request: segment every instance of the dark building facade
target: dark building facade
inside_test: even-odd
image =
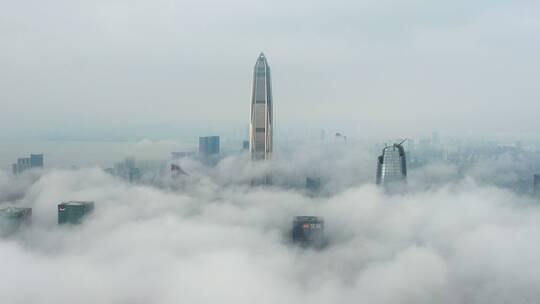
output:
[[[43,154],[31,154],[30,157],[30,162],[31,168],[43,168],[44,164],[44,161]]]
[[[292,239],[293,243],[301,246],[308,247],[322,247],[325,245],[324,226],[324,222],[323,218],[314,216],[297,216],[293,218],[292,233]]]
[[[94,202],[84,201],[71,201],[69,202],[64,202],[58,205],[58,224],[77,224],[81,223],[84,217],[91,213],[94,209]]]

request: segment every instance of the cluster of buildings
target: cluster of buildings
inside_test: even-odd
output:
[[[324,221],[321,217],[309,216],[297,216],[293,218],[291,233],[291,243],[304,247],[322,248],[327,245],[327,240],[324,234]],[[9,237],[24,227],[30,226],[32,222],[32,208],[24,207],[5,207],[0,209],[0,237]],[[70,201],[57,204],[57,219],[58,225],[70,224],[73,225],[81,224],[85,218],[93,212],[95,207],[95,203],[91,201]]]
[[[540,171],[540,152],[529,149],[524,149],[520,141],[501,143],[491,140],[469,140],[461,138],[446,138],[442,141],[435,132],[432,138],[426,138],[415,140],[407,140],[406,145],[407,166],[412,169],[435,163],[450,165],[457,170],[456,174],[459,178],[468,175],[472,175],[481,182],[487,182],[501,188],[505,188],[521,194],[534,194],[540,192],[534,180],[534,175]],[[492,172],[483,176],[482,172]]]
[[[432,140],[420,140],[416,149],[414,141],[408,144],[409,150],[416,151],[412,157],[409,151],[405,151],[404,141],[384,146],[376,161],[376,184],[387,189],[405,187],[407,180],[407,160],[412,158],[412,166],[420,166],[431,161],[444,160],[465,167],[487,154],[509,153],[518,154],[521,147],[504,149],[500,148],[483,150],[462,150],[446,152],[439,149],[439,141],[438,136],[434,135]],[[263,161],[271,159],[273,151],[273,101],[271,77],[271,70],[265,55],[260,53],[254,66],[251,96],[248,140],[242,141],[242,149],[249,151],[251,161]],[[297,216],[293,218],[291,237],[293,243],[303,246],[323,247],[326,243],[324,232],[324,219],[316,216]],[[204,163],[210,165],[216,164],[219,160],[220,154],[220,136],[201,136],[198,143],[198,155],[194,152],[175,152],[171,154],[173,160],[185,157],[197,157]],[[58,205],[58,224],[78,223],[94,209],[94,202],[66,202]],[[22,225],[30,223],[32,213],[30,208],[9,208],[0,209],[0,224],[8,226],[2,227],[2,231],[10,231]],[[135,159],[131,157],[115,164],[113,168],[106,169],[107,172],[131,182],[136,181],[141,177],[140,169],[136,166]],[[33,154],[26,158],[20,158],[12,166],[13,174],[19,174],[27,170],[35,168],[43,168],[43,154]],[[321,190],[321,178],[316,176],[307,176],[305,186],[309,193],[316,194]],[[252,181],[252,185],[268,185],[272,183],[272,178],[269,174]],[[188,175],[178,164],[170,164],[171,176]],[[540,195],[540,174],[535,174],[533,180],[533,193]],[[335,134],[336,140],[347,142],[347,137],[340,132]],[[320,138],[326,138],[326,132],[321,131]]]
[[[291,233],[291,243],[304,247],[322,248],[327,245],[327,240],[324,234],[324,221],[321,217],[309,216],[297,216],[293,218]],[[32,208],[24,207],[6,207],[0,209],[0,237],[8,237],[12,235],[22,228],[31,225],[32,221]],[[81,224],[85,218],[93,212],[95,207],[95,203],[91,201],[70,201],[57,204],[57,221],[59,225],[69,224],[74,225]]]
[[[20,158],[17,159],[17,162],[12,164],[12,174],[17,175],[31,169],[42,169],[44,165],[44,159],[43,154],[31,154],[30,157],[26,157]]]
[[[11,235],[23,227],[31,224],[32,220],[32,208],[24,207],[5,207],[0,209],[0,236],[7,237]],[[80,224],[86,216],[93,212],[94,208],[94,202],[86,201],[70,201],[61,203],[57,206],[58,222],[59,225],[68,224]]]

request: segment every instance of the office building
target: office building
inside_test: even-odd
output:
[[[12,164],[12,172],[15,176],[16,175],[20,174],[30,169],[42,169],[44,165],[44,159],[43,154],[31,154],[30,157],[26,157],[20,158],[17,159],[17,163]]]
[[[301,246],[308,247],[321,247],[325,245],[324,226],[324,222],[323,218],[314,216],[297,216],[293,218],[292,233],[292,239],[293,243]]]
[[[30,157],[30,164],[31,168],[43,168],[44,163],[43,158],[43,154],[31,154]]]
[[[254,67],[250,117],[249,137],[250,152],[253,160],[263,160],[270,159],[273,148],[273,105],[270,68],[265,56],[262,52],[258,58]]]
[[[402,183],[406,182],[407,172],[405,151],[402,145],[404,141],[400,143],[396,143],[392,145],[383,148],[382,153],[378,158],[377,169],[376,183],[379,185],[384,185],[395,184],[397,181]]]
[[[8,236],[17,231],[21,226],[25,225],[29,225],[31,221],[32,210],[31,208],[11,207],[5,207],[0,209],[0,236],[4,237]]]
[[[220,153],[220,137],[218,136],[207,136],[203,137],[199,137],[199,154],[203,157],[209,157],[213,155],[216,155]]]
[[[84,217],[91,213],[94,209],[94,202],[84,201],[70,201],[68,202],[64,202],[58,205],[58,224],[77,224],[81,223]]]

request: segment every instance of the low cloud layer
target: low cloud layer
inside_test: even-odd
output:
[[[367,173],[369,154],[355,153],[357,159],[351,159],[347,152],[330,151],[343,155],[328,163],[326,180],[335,179],[335,185],[330,181],[321,196],[309,197],[300,188],[279,186],[251,188],[244,183],[253,172],[262,168],[250,168],[242,155],[226,158],[215,169],[206,169],[186,160],[182,164],[193,172],[177,187],[172,187],[173,180],[163,181],[163,187],[128,184],[105,173],[100,169],[49,170],[40,177],[0,175],[2,193],[11,192],[13,196],[2,196],[2,205],[22,205],[33,207],[33,222],[30,227],[0,241],[0,261],[4,276],[0,276],[0,299],[5,303],[342,303],[353,301],[363,303],[534,303],[540,300],[539,247],[536,241],[540,232],[540,209],[533,199],[477,180],[474,176],[456,177],[455,169],[439,165],[411,171],[411,192],[390,196],[374,186]],[[296,215],[316,215],[325,217],[329,246],[322,250],[301,249],[291,245],[289,238],[292,219]],[[56,204],[66,200],[92,200],[96,202],[96,212],[80,226],[60,227],[56,224]],[[309,165],[296,161],[294,157],[281,160],[277,157],[273,170],[291,180],[309,171]],[[431,187],[415,187],[428,179],[438,181]]]

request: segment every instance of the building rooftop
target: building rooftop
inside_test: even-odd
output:
[[[322,217],[312,216],[295,216],[294,219],[294,221],[309,222],[319,222],[323,221],[323,219]]]
[[[71,205],[69,206],[77,205],[81,205],[94,204],[94,202],[92,201],[69,201],[67,202],[63,202],[60,204],[65,205]]]

